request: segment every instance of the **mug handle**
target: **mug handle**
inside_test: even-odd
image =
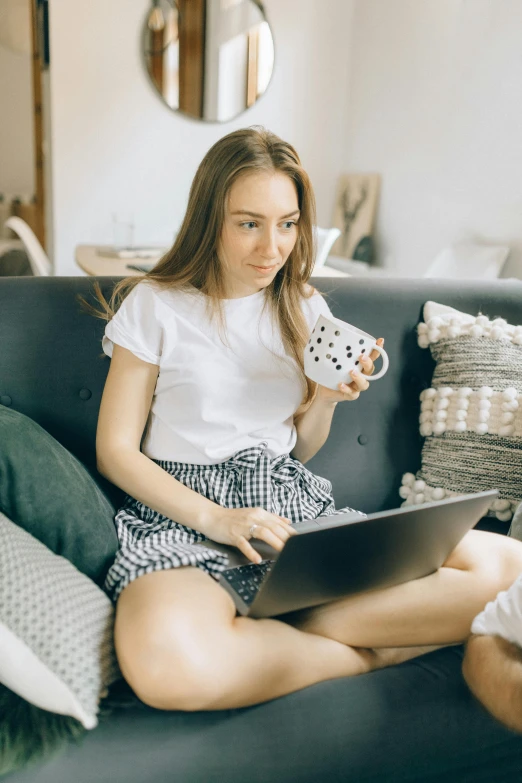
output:
[[[381,370],[377,373],[372,375],[365,375],[364,378],[369,381],[377,380],[383,376],[387,371],[389,366],[389,361],[388,356],[385,350],[378,345],[375,345],[372,350],[378,351],[381,356],[383,363]]]

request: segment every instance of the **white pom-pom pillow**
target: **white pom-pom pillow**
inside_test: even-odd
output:
[[[424,321],[418,324],[418,343],[423,348],[429,347],[436,364],[431,387],[421,392],[420,434],[425,437],[422,453],[422,466],[416,475],[409,473],[404,474],[399,492],[404,501],[402,505],[422,503],[470,492],[494,488],[499,489],[499,498],[492,503],[490,514],[508,522],[522,499],[522,326],[509,324],[502,318],[490,319],[484,315],[473,316],[434,302],[427,302],[424,307]]]

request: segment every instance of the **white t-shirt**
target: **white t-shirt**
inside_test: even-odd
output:
[[[142,444],[142,452],[153,459],[198,464],[214,464],[225,461],[238,451],[267,441],[269,454],[274,457],[291,452],[297,440],[293,417],[302,400],[304,392],[295,361],[286,354],[279,331],[273,324],[268,305],[263,312],[264,290],[242,298],[223,300],[227,326],[226,335],[228,346],[219,338],[217,320],[211,322],[205,311],[206,296],[193,287],[182,290],[163,289],[153,282],[145,281],[135,286],[106,328],[102,344],[105,354],[112,356],[113,343],[127,348],[139,358],[160,368],[150,414]],[[321,294],[315,294],[303,302],[303,311],[311,333],[319,314],[332,315]]]
[[[483,611],[473,621],[471,629],[473,634],[482,635],[496,635],[522,648],[522,573],[508,590],[500,592],[494,601],[488,603]]]

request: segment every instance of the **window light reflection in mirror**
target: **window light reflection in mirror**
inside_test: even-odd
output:
[[[272,34],[261,3],[252,0],[152,0],[143,30],[143,53],[145,66],[152,83],[166,105],[195,119],[217,122],[227,121],[239,115],[255,103],[266,91],[272,75],[274,64],[274,46]]]

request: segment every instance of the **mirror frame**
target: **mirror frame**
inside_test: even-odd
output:
[[[266,89],[252,105],[247,107],[237,114],[225,120],[214,119],[210,119],[203,117],[197,117],[179,108],[173,108],[166,102],[153,79],[148,66],[146,50],[148,30],[148,22],[152,8],[152,0],[148,0],[148,7],[146,11],[141,29],[140,42],[140,59],[148,81],[152,88],[162,104],[168,111],[198,123],[217,124],[223,125],[236,119],[244,114],[257,105],[260,100],[266,95],[271,85],[276,67],[277,59],[275,41],[273,27],[268,18],[264,4],[261,0],[248,0],[258,7],[264,17],[264,21],[268,23],[272,37],[274,54],[272,71]],[[179,4],[174,0],[167,0],[177,9]]]

